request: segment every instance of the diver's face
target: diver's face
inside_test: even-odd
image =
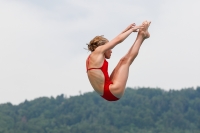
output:
[[[112,51],[111,48],[109,51],[108,49],[105,53],[105,57],[106,59],[110,59]]]

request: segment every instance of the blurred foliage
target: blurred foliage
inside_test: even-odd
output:
[[[64,94],[60,95],[55,98],[42,97],[31,101],[26,100],[22,103],[18,105],[12,105],[11,103],[1,104],[0,107],[0,133],[200,133],[200,87],[196,88],[187,88],[179,90],[173,90],[167,91],[157,88],[127,88],[123,97],[119,101],[113,102],[109,102],[103,99],[97,94],[94,92],[86,93],[82,95],[69,97],[69,98],[64,97]]]

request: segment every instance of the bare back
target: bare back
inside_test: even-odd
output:
[[[95,91],[99,93],[101,95],[103,95],[104,87],[105,78],[103,72],[99,69],[92,69],[87,71],[88,78],[91,84]],[[98,68],[102,67],[102,66],[104,62],[105,58],[102,54],[98,54],[94,52],[92,52],[89,56],[86,61],[86,67],[87,69],[94,68]]]

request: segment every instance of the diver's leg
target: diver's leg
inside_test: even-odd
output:
[[[150,24],[150,22],[144,21],[143,24],[144,28],[139,31],[136,39],[134,43],[128,52],[119,62],[113,71],[110,77],[110,78],[113,83],[113,84],[110,85],[110,90],[115,96],[119,98],[123,95],[126,84],[128,77],[129,72],[129,68],[132,63],[137,56],[140,48],[144,40],[150,36],[149,31],[148,33],[148,28]]]

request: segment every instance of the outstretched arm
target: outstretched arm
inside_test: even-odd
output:
[[[100,52],[104,53],[108,50],[113,48],[118,44],[122,42],[133,32],[138,32],[136,31],[142,27],[143,26],[135,26],[135,24],[130,24],[132,25],[129,25],[126,29],[113,39],[104,45],[100,46],[99,46],[98,50],[100,50]]]

